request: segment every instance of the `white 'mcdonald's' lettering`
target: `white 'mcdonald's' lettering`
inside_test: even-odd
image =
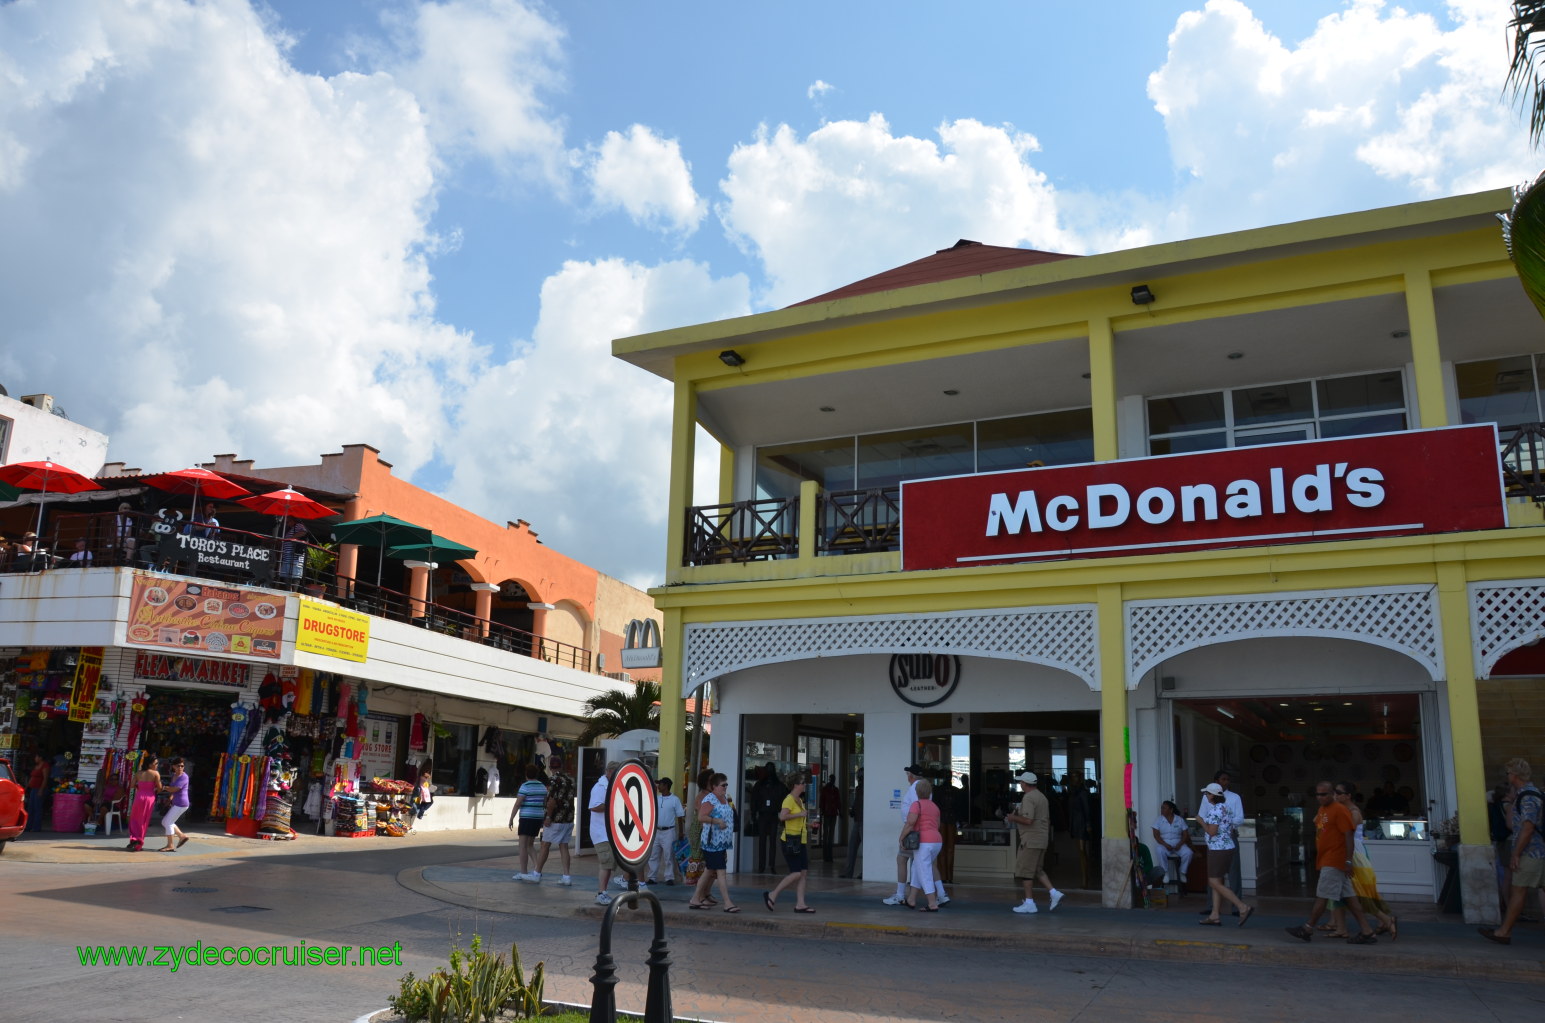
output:
[[[1236,479],[1221,487],[1208,481],[1149,487],[1134,496],[1120,483],[1099,483],[1086,486],[1081,494],[1053,494],[1044,498],[1034,490],[990,495],[985,536],[1072,530],[1083,521],[1088,529],[1110,529],[1126,524],[1134,511],[1142,522],[1158,526],[1178,518],[1183,522],[1211,522],[1223,519],[1244,519],[1264,516],[1262,485],[1253,479]],[[1384,473],[1372,467],[1350,468],[1347,462],[1326,463],[1289,481],[1282,467],[1270,467],[1265,474],[1270,515],[1285,515],[1290,509],[1307,514],[1334,512],[1339,500],[1357,508],[1376,508],[1385,501]]]

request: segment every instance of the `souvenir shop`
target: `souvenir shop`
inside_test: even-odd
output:
[[[68,768],[68,777],[75,777],[73,761],[80,748],[83,726],[83,710],[78,701],[72,718],[71,703],[78,678],[95,668],[89,656],[83,666],[81,648],[59,649],[10,650],[0,652],[0,755],[11,759],[19,774],[39,755],[52,762],[59,759],[61,768]],[[95,663],[100,665],[100,650]],[[64,772],[53,770],[56,777]]]

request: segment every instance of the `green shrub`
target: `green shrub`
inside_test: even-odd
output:
[[[401,979],[399,995],[388,998],[390,1008],[412,1023],[492,1023],[503,1010],[510,1010],[519,1018],[531,1018],[540,1015],[543,997],[544,964],[538,963],[528,980],[525,976],[517,946],[512,943],[510,960],[483,951],[480,936],[474,935],[468,952],[453,946],[449,958],[449,967],[437,969],[427,978],[419,979],[410,972]]]

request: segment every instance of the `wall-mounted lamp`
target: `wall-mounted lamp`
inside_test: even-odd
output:
[[[1155,296],[1150,287],[1145,284],[1141,284],[1133,287],[1130,293],[1132,302],[1137,305],[1146,305],[1155,301]]]
[[[745,363],[745,360],[737,351],[730,349],[720,352],[718,356],[719,360],[729,367],[734,368],[741,366]]]

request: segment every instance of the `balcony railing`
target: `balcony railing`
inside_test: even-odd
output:
[[[685,556],[689,565],[753,561],[795,557],[798,553],[799,499],[766,499],[692,508],[688,519]]]
[[[688,566],[797,557],[799,552],[799,498],[785,498],[689,508],[686,560]],[[899,486],[886,488],[823,492],[817,498],[815,554],[825,556],[900,550]],[[1507,497],[1527,499],[1545,508],[1545,423],[1531,423],[1501,431],[1499,464]]]
[[[33,552],[21,553],[0,546],[0,572],[68,571],[84,567],[122,566],[165,571],[240,585],[255,585],[307,593],[369,614],[586,672],[593,666],[588,650],[468,613],[336,573],[336,550],[295,539],[285,539],[221,527],[191,526],[190,538],[208,543],[176,543],[174,534],[154,533],[155,517],[134,512],[57,515],[43,542]],[[192,548],[208,547],[215,556],[200,559]]]

